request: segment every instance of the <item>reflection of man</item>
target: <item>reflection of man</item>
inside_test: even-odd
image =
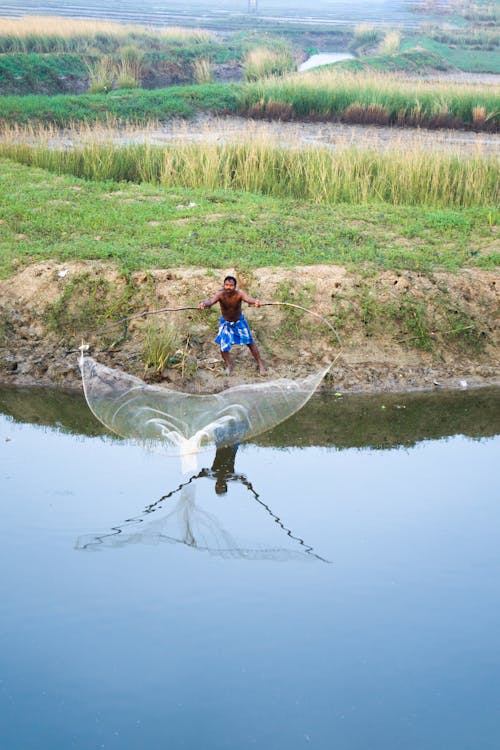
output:
[[[234,465],[237,451],[239,446],[237,444],[227,447],[218,447],[211,469],[202,469],[197,476],[211,477],[215,479],[215,490],[216,494],[221,495],[228,492],[227,480],[236,479],[241,481],[248,486],[248,480],[241,475],[236,475]]]
[[[215,340],[220,346],[222,356],[228,373],[231,371],[229,352],[233,345],[247,345],[257,363],[260,374],[264,374],[265,370],[257,347],[253,339],[250,329],[242,311],[242,302],[258,307],[261,305],[260,300],[249,297],[246,293],[236,289],[237,283],[235,277],[227,276],[224,280],[224,287],[211,298],[202,302],[198,306],[200,310],[210,307],[218,302],[220,304],[221,314],[218,334]]]

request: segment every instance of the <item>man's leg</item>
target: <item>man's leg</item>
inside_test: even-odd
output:
[[[262,362],[258,348],[255,343],[247,345],[257,363],[259,372],[261,374],[265,374],[265,369]]]
[[[231,370],[231,365],[230,361],[229,352],[221,350],[221,355],[225,364],[226,367],[226,371],[228,374]]]

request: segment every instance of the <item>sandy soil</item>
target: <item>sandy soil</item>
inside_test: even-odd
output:
[[[268,371],[266,377],[299,377],[335,360],[322,388],[328,391],[353,392],[379,392],[442,388],[463,388],[500,383],[498,326],[498,273],[469,268],[458,274],[435,274],[432,280],[417,274],[400,275],[387,271],[368,281],[378,300],[393,299],[410,293],[418,298],[429,299],[438,287],[446,287],[453,300],[480,322],[484,329],[486,344],[483,352],[466,354],[458,346],[442,345],[438,337],[431,353],[415,349],[409,337],[383,331],[367,332],[359,320],[342,333],[342,348],[321,318],[306,314],[283,330],[285,309],[273,306],[247,309],[247,317],[256,336]],[[30,266],[11,278],[0,282],[0,382],[23,385],[56,385],[68,388],[81,388],[77,364],[79,344],[83,336],[91,345],[91,353],[102,362],[139,376],[144,376],[144,339],[148,324],[172,325],[190,339],[186,371],[176,366],[165,369],[159,380],[164,384],[196,392],[217,391],[227,386],[258,379],[253,361],[246,347],[236,347],[232,354],[235,368],[229,377],[225,374],[217,347],[213,342],[218,319],[214,312],[169,313],[131,321],[126,339],[122,340],[123,327],[112,328],[101,335],[89,335],[79,331],[56,334],[48,329],[46,322],[47,307],[56,301],[71,279],[88,270],[93,276],[103,276],[117,289],[124,283],[117,272],[104,264],[60,264],[45,262]],[[311,266],[292,269],[259,268],[239,280],[240,287],[264,301],[275,301],[283,283],[305,295],[308,308],[332,322],[331,314],[355,296],[361,282],[360,277],[337,266]],[[208,272],[202,269],[159,269],[149,273],[136,273],[133,278],[138,294],[148,288],[144,309],[194,305],[219,289],[221,278],[232,269]],[[304,305],[304,296],[297,298]]]

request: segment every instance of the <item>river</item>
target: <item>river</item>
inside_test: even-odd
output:
[[[247,750],[251,748],[340,750],[497,749],[498,742],[500,551],[499,479],[495,471],[500,443],[500,390],[379,396],[317,397],[292,419],[250,444],[200,456],[194,472],[183,476],[178,462],[106,434],[78,394],[3,388],[0,392],[0,449],[2,480],[1,581],[2,702],[0,740],[1,750],[74,748]]]

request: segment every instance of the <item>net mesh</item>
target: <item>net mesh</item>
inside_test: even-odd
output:
[[[121,436],[149,444],[160,444],[169,455],[190,455],[213,446],[220,447],[232,445],[252,438],[274,427],[294,414],[309,400],[330,368],[330,365],[304,378],[294,379],[283,378],[235,386],[214,394],[199,395],[186,393],[162,386],[147,384],[139,378],[101,364],[94,359],[82,353],[79,361],[85,396],[89,407],[94,414],[107,428]]]

